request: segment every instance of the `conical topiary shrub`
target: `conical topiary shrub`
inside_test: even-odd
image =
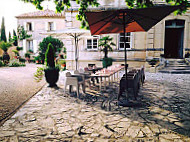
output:
[[[59,68],[56,68],[55,65],[55,60],[54,62],[55,55],[54,48],[50,42],[48,45],[48,47],[45,54],[45,59],[46,67],[48,68],[44,69],[46,81],[49,83],[49,87],[53,87],[57,86],[56,83],[58,81],[59,75]]]
[[[53,68],[55,67],[55,60],[54,62],[55,55],[54,48],[50,42],[48,45],[48,47],[45,54],[45,60],[46,66]]]

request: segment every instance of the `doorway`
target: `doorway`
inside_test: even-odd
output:
[[[164,57],[167,58],[177,58],[175,59],[183,58],[183,49],[184,33],[184,25],[185,21],[183,20],[168,20],[170,21],[166,21],[165,28],[165,38],[164,53]]]

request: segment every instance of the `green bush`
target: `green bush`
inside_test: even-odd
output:
[[[15,56],[18,56],[19,55],[19,51],[17,50],[13,50],[11,51],[15,53]]]
[[[59,60],[58,63],[59,65],[66,64],[66,61],[64,60]]]
[[[29,59],[31,54],[27,52],[26,54],[25,52],[25,58],[27,58],[28,57]]]
[[[0,59],[0,67],[4,66],[4,64]]]
[[[46,66],[53,68],[55,67],[55,63],[54,59],[55,57],[55,53],[54,48],[50,42],[48,45],[48,46],[47,50],[45,54],[45,58]]]
[[[9,63],[9,67],[18,67],[25,66],[25,64],[23,63],[19,63],[18,61],[14,60]]]
[[[19,62],[24,63],[26,62],[26,59],[22,58],[19,58]]]
[[[40,45],[39,50],[39,55],[41,58],[43,62],[45,59],[45,54],[49,43],[51,43],[53,45],[55,52],[57,55],[54,56],[57,56],[59,54],[64,46],[63,42],[61,40],[54,38],[50,36],[45,38],[44,38],[42,42],[40,42],[39,47]]]
[[[0,61],[4,60],[3,59],[2,55],[1,57],[0,55]]]
[[[19,47],[17,46],[16,50],[19,50],[17,51],[23,50],[23,47]]]

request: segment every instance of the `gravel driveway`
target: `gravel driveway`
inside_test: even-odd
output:
[[[35,82],[33,74],[36,72],[37,67],[41,66],[42,65],[30,64],[26,64],[26,66],[24,67],[1,67],[0,70],[0,122],[10,115],[13,112],[22,104],[37,92],[40,90],[45,83],[45,79],[40,82],[39,83]]]

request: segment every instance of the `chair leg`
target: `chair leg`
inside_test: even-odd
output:
[[[69,93],[73,92],[72,91],[72,85],[69,85]]]
[[[66,89],[67,85],[65,84],[64,90],[64,94],[66,94]]]
[[[77,91],[76,89],[77,93],[77,97],[79,98],[79,85],[77,85],[76,87]]]

